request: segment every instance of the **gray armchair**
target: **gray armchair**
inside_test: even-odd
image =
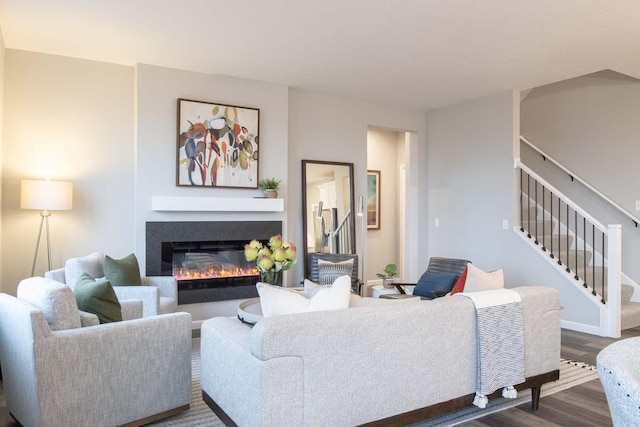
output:
[[[151,277],[142,277],[142,286],[113,286],[119,301],[133,299],[143,300],[143,317],[175,312],[177,308],[177,283],[175,278],[171,276],[155,276]],[[84,272],[95,278],[104,277],[104,254],[97,252],[84,257],[70,258],[64,263],[66,267],[46,272],[45,277],[64,283],[74,289],[78,277]]]
[[[19,287],[28,287],[28,292],[20,292],[27,300],[0,293],[0,363],[2,367],[5,403],[11,415],[24,426],[88,426],[141,425],[188,409],[191,402],[191,316],[187,313],[177,313],[86,327],[82,327],[74,295],[68,287],[52,280],[35,277],[20,282]]]
[[[603,349],[597,356],[597,371],[605,392],[614,427],[640,426],[640,336],[615,342]]]

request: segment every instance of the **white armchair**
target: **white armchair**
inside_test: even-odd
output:
[[[86,327],[81,327],[80,318],[74,296],[69,287],[48,279],[37,277],[20,282],[19,292],[25,299],[0,293],[0,362],[3,372],[4,400],[11,415],[24,426],[89,426],[142,425],[188,409],[191,402],[191,316],[187,313],[176,313]]]
[[[154,276],[152,277],[142,277],[142,286],[113,286],[114,290],[120,302],[132,299],[143,300],[143,317],[175,312],[177,308],[177,280],[171,276]],[[104,277],[104,254],[97,252],[84,257],[70,258],[64,263],[66,267],[46,272],[45,277],[64,283],[73,289],[78,278],[82,273],[86,273],[95,278]]]

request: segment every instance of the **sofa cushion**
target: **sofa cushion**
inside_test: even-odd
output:
[[[318,280],[320,285],[331,285],[338,277],[345,275],[351,277],[353,270],[354,259],[350,259],[338,262],[333,262],[321,259],[318,259]]]
[[[119,260],[114,259],[107,255],[104,258],[104,277],[110,282],[112,286],[141,286],[141,279],[139,265],[136,257],[133,253]]]
[[[467,269],[467,275],[464,287],[464,292],[476,292],[504,288],[504,283],[503,270],[501,269],[490,272],[485,272],[472,264],[468,264]]]
[[[457,274],[451,273],[440,273],[427,270],[419,279],[415,288],[413,291],[413,295],[420,296],[430,299],[437,297],[432,291],[451,291],[457,279]]]
[[[264,318],[278,315],[317,311],[333,310],[337,309],[348,308],[350,299],[351,284],[351,280],[349,276],[340,276],[332,285],[318,289],[311,298],[307,298],[304,294],[284,288],[263,283],[259,283],[256,285],[260,298],[260,302]]]
[[[75,298],[79,309],[83,311],[95,314],[98,318],[101,324],[122,321],[122,313],[120,304],[110,282],[105,279],[96,280],[84,272],[79,278],[74,289]]]
[[[104,262],[104,254],[97,252],[84,257],[70,258],[65,263],[65,282],[72,290],[82,273],[86,273],[95,278],[102,277],[104,276],[103,262]]]
[[[38,277],[33,277],[21,281],[17,290],[17,297],[26,301],[41,310],[48,323],[52,331],[81,328],[81,318],[72,289],[68,286],[50,279]]]

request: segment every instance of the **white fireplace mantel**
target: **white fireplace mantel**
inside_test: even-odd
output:
[[[151,210],[156,211],[196,212],[200,211],[213,212],[284,212],[284,199],[254,198],[230,198],[208,197],[158,197],[152,197]]]

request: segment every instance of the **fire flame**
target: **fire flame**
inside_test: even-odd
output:
[[[255,276],[259,275],[259,271],[256,267],[252,268],[244,268],[246,269],[238,267],[228,270],[223,269],[217,270],[213,268],[206,270],[198,270],[181,268],[174,272],[174,276],[178,281],[187,280],[210,279],[221,278],[238,277]]]

